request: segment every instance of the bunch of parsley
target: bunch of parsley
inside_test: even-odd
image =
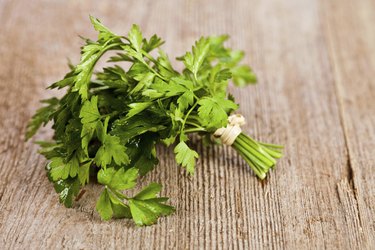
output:
[[[177,163],[193,174],[198,153],[188,146],[188,134],[196,132],[207,138],[218,129],[227,125],[228,114],[239,108],[232,96],[227,93],[227,86],[231,79],[236,86],[243,86],[256,81],[256,77],[248,66],[239,64],[244,55],[242,51],[235,51],[223,46],[228,36],[204,37],[196,42],[191,51],[176,59],[184,62],[185,68],[181,74],[173,68],[166,54],[160,48],[156,57],[152,52],[164,43],[158,36],[154,35],[149,39],[144,38],[138,26],[133,25],[127,37],[117,35],[101,24],[98,19],[91,17],[91,22],[99,34],[97,41],[85,39],[86,44],[82,48],[80,62],[75,66],[70,66],[71,70],[62,80],[52,84],[49,88],[66,89],[66,94],[61,98],[52,98],[41,102],[47,104],[37,111],[28,125],[27,138],[32,137],[40,127],[52,120],[54,132],[53,140],[49,142],[38,142],[41,147],[40,152],[50,161],[46,167],[49,179],[53,183],[62,203],[70,208],[75,197],[79,195],[81,188],[94,179],[104,186],[103,190],[97,202],[96,208],[103,220],[113,218],[132,218],[137,225],[149,225],[155,223],[159,217],[171,214],[174,210],[173,206],[166,205],[167,198],[157,196],[161,189],[161,184],[152,183],[132,197],[126,196],[123,191],[135,188],[138,177],[145,175],[157,165],[156,144],[161,142],[168,146],[173,145]],[[232,145],[262,180],[269,169],[275,165],[275,158],[281,157],[280,146],[260,143],[241,133]],[[94,74],[94,65],[109,50],[117,53],[108,60],[113,64]],[[126,69],[116,65],[116,62],[127,62],[130,66]]]

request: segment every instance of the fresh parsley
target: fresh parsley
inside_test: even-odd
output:
[[[96,41],[85,39],[85,44],[82,48],[80,62],[76,65],[70,65],[71,71],[61,80],[51,85],[50,89],[66,89],[65,95],[60,98],[52,98],[41,102],[46,105],[38,110],[29,123],[26,135],[30,139],[39,128],[49,122],[53,122],[54,136],[50,142],[38,142],[41,147],[40,152],[50,161],[46,167],[49,179],[53,183],[61,201],[66,207],[70,207],[82,188],[90,181],[95,180],[104,187],[95,206],[103,221],[113,218],[132,218],[137,225],[150,225],[156,222],[159,217],[173,213],[174,208],[166,204],[167,198],[157,196],[163,186],[153,182],[133,196],[127,196],[124,191],[136,188],[138,177],[149,173],[158,163],[156,145],[161,142],[168,146],[173,145],[177,163],[186,169],[189,174],[193,174],[199,154],[189,146],[189,134],[197,133],[208,138],[219,129],[228,126],[228,115],[239,108],[233,97],[226,92],[229,81],[240,87],[256,82],[256,78],[250,67],[240,63],[245,53],[225,47],[227,36],[203,37],[196,42],[191,51],[178,58],[186,67],[181,73],[174,69],[168,57],[159,47],[165,42],[155,34],[149,39],[143,37],[140,28],[134,24],[126,37],[115,34],[94,17],[90,17],[92,24],[99,34]],[[258,142],[241,132],[235,139],[232,146],[245,160],[259,178],[263,179],[270,168],[274,166],[277,158],[281,157],[281,146]],[[108,66],[99,71],[94,72],[97,61],[108,51],[115,52],[108,62]],[[126,62],[129,67],[123,68],[115,63]]]

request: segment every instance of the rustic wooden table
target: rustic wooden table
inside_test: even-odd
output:
[[[0,249],[155,249],[196,249],[200,248],[221,249],[280,249],[375,249],[375,244],[375,136],[375,1],[325,0],[207,1],[189,0],[151,1],[54,1],[0,0]],[[194,145],[201,155],[195,176],[191,179],[175,164],[172,151],[160,147],[161,165],[143,182],[156,181],[165,182],[164,194],[169,196],[177,211],[173,216],[160,219],[158,224],[150,227],[138,228],[126,220],[102,222],[94,210],[94,199],[99,190],[94,186],[87,187],[85,196],[70,210],[60,205],[52,186],[44,175],[45,159],[37,154],[37,146],[30,142],[24,143],[25,124],[39,105],[38,100],[54,94],[45,90],[46,86],[62,77],[67,70],[67,57],[77,63],[81,41],[78,34],[94,38],[95,34],[89,22],[88,14],[96,16],[117,32],[126,34],[132,23],[139,23],[146,35],[157,33],[167,41],[164,47],[170,55],[181,55],[201,35],[226,33],[231,35],[230,46],[247,51],[246,62],[252,65],[259,78],[259,85],[241,90],[232,90],[242,105],[240,111],[250,120],[245,129],[259,139],[285,145],[285,156],[265,182],[259,182],[241,159],[228,148],[204,148],[197,139]],[[37,138],[48,139],[52,132],[46,128]]]

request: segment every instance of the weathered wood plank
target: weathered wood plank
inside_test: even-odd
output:
[[[148,249],[185,248],[236,249],[292,249],[307,248],[348,249],[371,248],[374,244],[374,176],[370,171],[373,166],[374,126],[374,86],[371,81],[375,62],[375,35],[371,25],[375,18],[374,7],[370,0],[353,5],[350,1],[312,1],[306,0],[236,1],[119,1],[110,3],[103,1],[39,1],[33,4],[23,0],[5,0],[0,3],[0,56],[0,244],[6,249],[42,248],[97,249]],[[38,106],[38,100],[52,94],[42,89],[63,75],[66,70],[66,57],[77,62],[80,39],[75,35],[94,36],[87,17],[90,12],[119,33],[126,33],[132,23],[139,23],[147,35],[157,33],[167,41],[165,49],[171,56],[183,54],[200,35],[229,33],[233,39],[228,43],[247,52],[246,61],[254,66],[259,78],[259,86],[233,91],[241,106],[241,112],[250,120],[245,129],[263,140],[286,145],[286,155],[265,183],[259,182],[244,163],[228,148],[204,148],[196,137],[192,142],[201,155],[195,177],[190,178],[175,164],[171,150],[159,147],[160,166],[143,181],[165,182],[163,194],[169,196],[178,210],[173,216],[161,219],[157,225],[145,228],[136,228],[131,222],[124,220],[101,222],[94,209],[95,201],[100,189],[90,184],[84,197],[70,210],[59,204],[53,189],[44,175],[45,160],[36,153],[37,147],[24,141],[24,130],[26,122]],[[51,134],[47,128],[39,137],[45,139]]]
[[[343,1],[342,4],[324,3],[325,11],[324,19],[326,26],[326,35],[330,48],[330,56],[332,63],[337,94],[339,99],[340,113],[346,141],[349,175],[347,180],[340,182],[337,187],[341,202],[346,214],[346,221],[353,224],[357,230],[353,232],[351,245],[355,246],[354,242],[361,242],[360,247],[374,248],[375,244],[375,219],[375,176],[372,172],[375,165],[374,147],[375,143],[375,86],[372,77],[375,73],[375,32],[373,25],[375,18],[375,5],[373,1],[360,1],[356,3],[349,1]]]

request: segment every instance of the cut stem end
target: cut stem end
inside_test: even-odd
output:
[[[247,163],[258,177],[263,180],[266,176],[270,168],[274,167],[276,163],[276,159],[282,158],[282,146],[272,144],[268,144],[255,141],[255,140],[243,133],[241,133],[236,139],[232,145],[232,146],[241,156]]]

